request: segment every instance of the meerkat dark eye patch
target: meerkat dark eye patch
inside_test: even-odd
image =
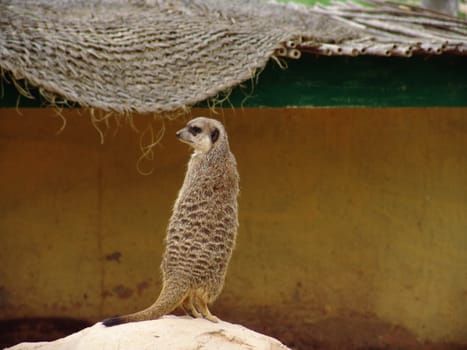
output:
[[[215,143],[217,140],[219,136],[219,131],[216,127],[211,133],[211,139],[212,143]]]
[[[198,135],[197,134],[201,133],[202,129],[198,127],[194,126],[190,126],[188,129],[189,132],[194,136]]]

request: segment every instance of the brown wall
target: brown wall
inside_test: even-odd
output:
[[[288,325],[300,324],[311,329],[332,319],[374,321],[397,326],[419,340],[467,343],[467,109],[264,109],[226,110],[218,117],[226,123],[241,175],[240,224],[238,244],[232,260],[224,291],[212,310],[221,317],[248,324],[269,324],[275,320]],[[155,147],[155,160],[143,165],[155,167],[151,176],[141,176],[135,168],[140,155],[138,134],[125,124],[117,130],[113,122],[107,130],[103,146],[85,111],[64,111],[67,127],[57,136],[61,121],[52,109],[23,109],[21,116],[13,109],[1,109],[0,114],[0,318],[65,316],[96,321],[106,316],[133,311],[148,305],[155,299],[160,288],[159,265],[165,228],[173,202],[182,181],[189,152],[186,146],[175,140],[174,132],[184,124],[183,118],[165,123],[166,133],[160,145]],[[144,129],[148,120],[139,116],[134,118],[139,128]],[[205,110],[194,109],[193,115],[210,114]]]

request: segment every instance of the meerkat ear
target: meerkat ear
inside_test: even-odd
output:
[[[219,137],[219,131],[216,127],[211,133],[211,139],[212,143],[215,143]]]

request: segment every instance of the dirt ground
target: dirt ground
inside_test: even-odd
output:
[[[26,319],[4,320],[0,320],[0,349],[17,344],[21,342],[44,341],[49,341],[57,339],[73,333],[91,325],[91,323],[84,321],[65,318],[30,318]]]

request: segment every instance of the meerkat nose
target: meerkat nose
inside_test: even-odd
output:
[[[176,137],[180,138],[181,134],[181,130],[180,130],[176,132]]]

